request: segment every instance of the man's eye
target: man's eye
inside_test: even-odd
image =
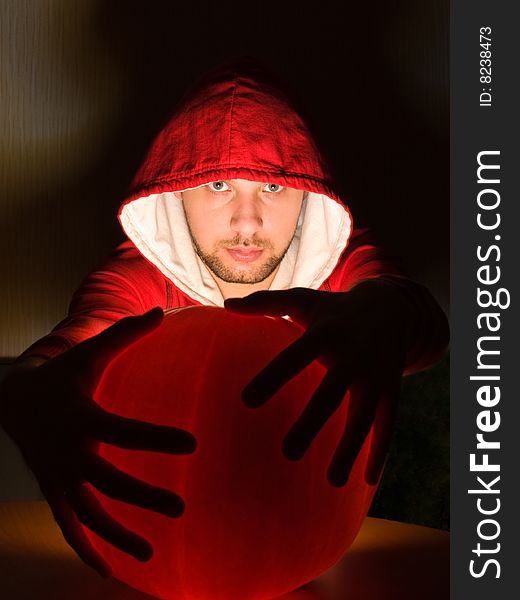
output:
[[[278,184],[272,183],[267,183],[264,187],[264,191],[275,193],[277,192],[281,192],[284,188],[284,187]]]
[[[212,182],[206,185],[213,191],[218,192],[231,190],[230,189],[229,185],[224,181],[220,180],[218,181]]]

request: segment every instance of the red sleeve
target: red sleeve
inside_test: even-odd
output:
[[[99,333],[123,317],[142,314],[156,306],[166,307],[166,285],[163,275],[142,256],[129,240],[119,245],[103,264],[84,279],[71,299],[67,317],[55,326],[50,333],[34,343],[19,356],[16,362],[30,356],[48,359],[58,355],[82,341]]]
[[[348,245],[335,270],[327,281],[329,289],[333,291],[348,291],[363,280],[378,278],[398,287],[416,314],[415,342],[407,353],[405,375],[428,368],[437,362],[445,353],[449,339],[449,328],[446,316],[427,288],[407,277],[397,258],[382,250],[376,242],[373,233],[366,229],[354,230]]]

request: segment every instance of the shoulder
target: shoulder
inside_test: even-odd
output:
[[[363,280],[378,277],[384,274],[401,274],[402,270],[399,259],[384,249],[381,245],[374,231],[368,228],[354,229],[347,245],[327,282],[329,288],[333,291],[346,291]]]
[[[167,287],[166,278],[161,272],[144,257],[130,240],[125,240],[112,251],[109,256],[88,274],[75,294],[76,299],[88,296],[90,298],[95,297],[99,299],[118,298],[133,299],[132,303],[144,310],[159,305],[164,306],[166,301],[166,291]]]
[[[126,240],[118,245],[98,268],[97,271],[107,271],[122,276],[130,282],[136,281],[163,282],[165,277],[154,265],[145,258],[130,240]]]

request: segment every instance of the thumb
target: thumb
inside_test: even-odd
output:
[[[162,308],[158,306],[142,315],[127,317],[121,319],[100,333],[79,344],[73,349],[81,355],[86,367],[90,365],[98,377],[113,358],[134,342],[156,329],[162,322],[164,314]]]
[[[315,295],[317,291],[305,288],[293,288],[286,290],[259,291],[242,298],[232,298],[225,300],[224,307],[230,311],[246,315],[257,315],[280,316],[289,315],[300,321],[305,321],[305,316],[313,309],[316,302]]]

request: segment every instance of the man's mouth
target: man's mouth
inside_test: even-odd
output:
[[[233,259],[240,262],[252,262],[258,259],[264,251],[264,249],[256,247],[255,248],[247,247],[243,247],[238,246],[226,249]]]

